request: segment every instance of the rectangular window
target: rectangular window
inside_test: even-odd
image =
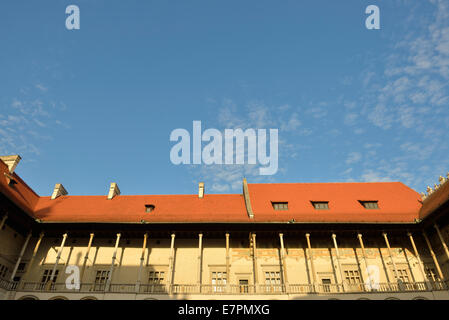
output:
[[[401,281],[406,283],[410,282],[409,276],[407,270],[408,269],[397,269],[398,276]],[[395,278],[397,281],[397,278],[395,274]]]
[[[52,272],[52,269],[45,269],[43,273],[42,280],[41,278],[41,283],[46,283],[50,281]],[[55,272],[54,277],[52,282],[55,283],[59,273],[59,270],[55,270]]]
[[[165,279],[165,272],[163,271],[150,271],[149,274],[149,284],[163,284]]]
[[[247,293],[249,292],[248,288],[249,290],[249,280],[247,279],[240,279],[239,282],[240,289],[240,293]]]
[[[212,272],[211,278],[211,282],[213,286],[213,292],[221,292],[225,290],[225,287],[227,283],[227,276],[226,272],[222,272],[216,271],[218,272]]]
[[[281,281],[280,272],[278,271],[266,271],[265,274],[265,283],[267,292],[272,292],[281,291]]]
[[[425,270],[428,280],[434,281],[438,281],[440,280],[439,277],[436,272],[434,268],[429,266],[425,266]]]
[[[284,210],[288,210],[288,202],[272,202],[272,207],[273,205],[274,210],[280,211]]]
[[[312,204],[316,210],[328,210],[329,208],[329,202],[321,201],[316,201],[318,202],[312,201]]]
[[[361,280],[360,275],[358,270],[353,269],[351,270],[346,270],[344,271],[344,275],[345,279],[348,284],[360,284],[361,282]]]
[[[94,290],[97,291],[103,291],[105,288],[106,283],[109,276],[109,271],[107,270],[97,270],[96,273],[94,285]]]
[[[331,279],[325,278],[323,278],[322,281],[323,288],[323,292],[331,292]]]
[[[18,267],[17,271],[20,272],[24,271],[26,264],[27,263],[20,263],[18,266]]]
[[[378,201],[359,201],[364,207],[366,209],[379,209],[378,205]]]
[[[2,265],[0,265],[0,278],[6,278],[7,273],[8,269],[6,266]]]

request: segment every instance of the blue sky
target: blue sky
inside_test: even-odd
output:
[[[403,0],[299,1],[123,1],[17,1],[5,0],[0,3],[0,154],[20,154],[23,159],[17,171],[39,195],[50,195],[55,183],[62,183],[70,194],[107,194],[109,182],[117,182],[123,194],[153,194],[196,193],[198,181],[205,181],[207,193],[241,193],[241,179],[245,177],[252,182],[400,181],[421,192],[449,170],[449,7],[447,1],[407,1]],[[279,128],[279,170],[274,176],[260,176],[254,165],[173,165],[170,161],[170,132],[179,127],[192,132],[193,120],[201,120],[204,128]],[[380,8],[381,30],[365,29],[365,7],[373,4]],[[80,6],[81,30],[67,30],[65,8],[71,4]]]

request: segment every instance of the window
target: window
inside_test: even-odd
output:
[[[329,208],[329,202],[321,201],[318,202],[312,201],[312,204],[316,210],[328,210]]]
[[[27,263],[20,263],[18,266],[18,267],[17,271],[19,272],[24,271],[26,264]]]
[[[270,292],[276,291],[280,291],[281,289],[281,283],[280,272],[278,271],[269,271],[265,272],[265,282],[267,291],[272,291]]]
[[[345,281],[349,284],[360,284],[361,282],[361,280],[360,275],[358,270],[345,270],[344,273]]]
[[[280,211],[284,210],[288,210],[288,202],[272,202],[272,207],[273,205],[274,210]]]
[[[50,281],[52,273],[52,269],[45,269],[43,273],[42,280],[41,278],[41,283],[46,283]],[[55,270],[55,275],[54,273],[53,281],[51,282],[55,283],[59,273],[59,270]]]
[[[426,275],[429,281],[430,280],[434,281],[438,281],[440,280],[437,274],[436,273],[434,268],[429,266],[425,266],[425,269]]]
[[[6,276],[8,269],[6,266],[2,265],[0,265],[0,278],[6,278]]]
[[[322,280],[323,290],[325,292],[330,292],[331,290],[330,291],[331,287],[330,289],[331,283],[331,279],[327,278],[323,278]]]
[[[240,279],[239,282],[240,289],[240,293],[248,293],[249,285],[249,280],[247,279]]]
[[[163,271],[150,271],[149,274],[149,284],[160,284],[164,283],[165,276],[165,272]]]
[[[151,204],[146,204],[145,207],[145,212],[148,213],[152,212],[155,208],[155,206]]]
[[[223,287],[226,285],[227,281],[227,276],[226,272],[212,272],[212,276],[211,278],[214,292],[220,292],[224,291],[225,288]]]
[[[378,205],[378,201],[359,201],[364,207],[366,209],[379,209]]]
[[[105,289],[105,285],[107,280],[109,276],[109,271],[105,270],[97,270],[96,273],[94,285],[94,290],[98,290],[101,291]]]
[[[407,283],[410,282],[409,276],[407,270],[408,269],[397,269],[397,275],[400,281]],[[396,280],[397,282],[398,280],[395,273],[393,271],[394,276]]]

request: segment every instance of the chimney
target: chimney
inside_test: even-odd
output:
[[[55,187],[53,193],[51,197],[51,200],[53,200],[59,197],[60,196],[66,195],[68,194],[66,190],[63,186],[62,184],[55,184]]]
[[[199,185],[198,197],[201,198],[205,197],[204,196],[205,190],[205,186],[204,182],[200,182]]]
[[[9,156],[0,156],[0,158],[8,167],[10,173],[13,174],[15,169],[20,161],[21,159],[22,158],[18,155],[11,155]]]
[[[110,200],[114,198],[116,196],[120,195],[120,190],[117,184],[117,183],[114,182],[110,184],[110,186],[109,191],[107,199]]]

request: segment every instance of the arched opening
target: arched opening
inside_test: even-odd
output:
[[[53,297],[48,300],[68,300],[68,298],[61,296],[55,296],[57,297]]]
[[[79,300],[99,300],[95,297],[91,296],[86,296],[88,297],[84,297]]]
[[[18,299],[19,300],[39,300],[36,296],[28,295],[27,296],[23,296]]]

